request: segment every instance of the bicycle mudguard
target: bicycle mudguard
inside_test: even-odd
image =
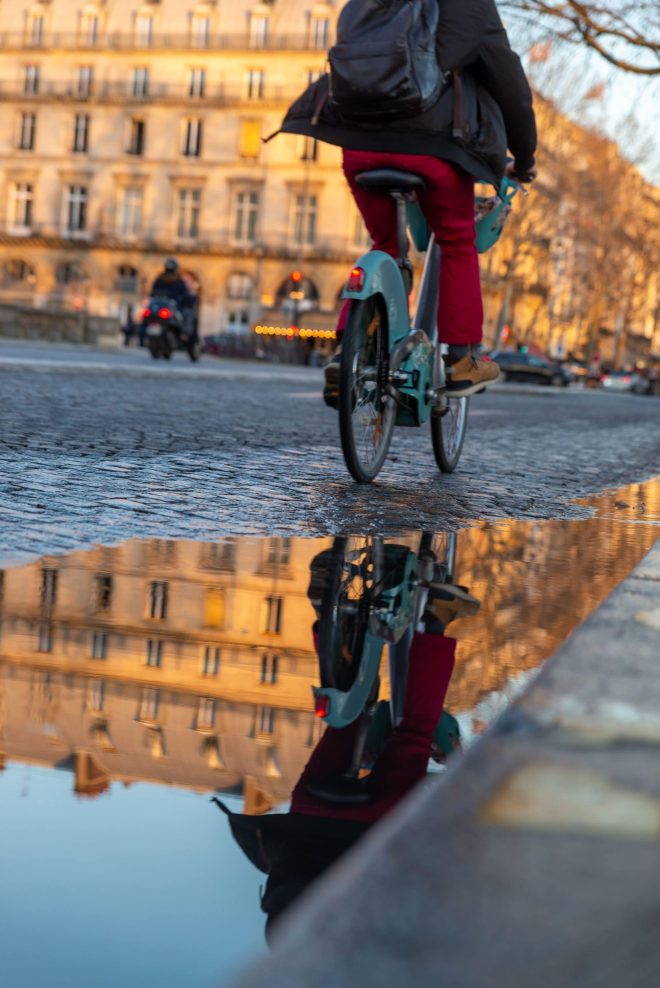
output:
[[[377,677],[384,643],[382,639],[367,631],[365,635],[359,670],[350,690],[344,691],[328,687],[312,687],[316,711],[323,710],[323,699],[327,705],[326,712],[321,716],[325,723],[334,728],[343,728],[355,721],[365,708]]]
[[[393,258],[383,251],[375,250],[365,253],[357,262],[353,270],[363,272],[361,283],[362,287],[358,290],[350,290],[348,282],[342,293],[342,298],[350,300],[365,300],[377,294],[381,295],[386,302],[389,343],[389,351],[408,334],[410,327],[408,300],[399,268]]]
[[[504,177],[497,194],[500,201],[493,209],[476,223],[477,234],[476,239],[477,252],[482,253],[488,250],[499,240],[513,200],[521,187],[519,183]],[[483,200],[488,201],[488,197],[477,197],[477,202]]]

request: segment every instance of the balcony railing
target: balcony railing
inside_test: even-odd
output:
[[[269,103],[291,103],[300,93],[300,88],[264,85],[261,90],[251,92],[238,86],[230,88],[205,86],[202,96],[188,86],[152,83],[147,88],[135,87],[132,82],[94,83],[81,88],[76,81],[70,83],[41,81],[37,92],[28,90],[19,82],[0,80],[0,101],[42,102],[52,100],[73,102],[119,104],[190,103],[218,107],[247,103],[256,106]]]
[[[193,34],[178,34],[156,33],[148,37],[132,32],[109,32],[93,37],[78,33],[47,32],[40,36],[25,32],[0,32],[0,45],[3,50],[37,51],[60,50],[85,51],[154,51],[190,51],[218,53],[224,51],[311,51],[324,52],[328,46],[319,44],[312,32],[291,34],[271,33],[266,37],[246,32],[236,34],[213,34],[206,37],[197,37]]]

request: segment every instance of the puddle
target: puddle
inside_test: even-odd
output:
[[[309,575],[334,540],[236,538],[214,542],[138,541],[8,566],[2,574],[0,623],[0,811],[4,837],[0,860],[0,922],[5,982],[16,988],[37,984],[80,986],[210,986],[225,983],[242,964],[265,949],[259,890],[266,880],[245,855],[208,797],[215,794],[236,814],[234,825],[274,819],[271,810],[286,810],[301,773],[321,739],[323,724],[314,714],[311,686],[319,683],[319,663],[314,643],[321,597]],[[656,485],[640,485],[589,503],[595,516],[587,520],[485,523],[451,536],[435,535],[436,555],[456,538],[453,582],[481,603],[478,610],[463,596],[463,616],[445,626],[433,670],[446,663],[442,708],[454,717],[441,743],[453,748],[458,726],[463,745],[468,745],[525,685],[548,656],[636,565],[660,536],[660,493]],[[385,540],[403,558],[419,549],[421,532]],[[389,696],[388,667],[381,663],[381,697]],[[352,541],[356,554],[373,545],[373,539]]]

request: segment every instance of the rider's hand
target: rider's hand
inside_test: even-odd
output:
[[[516,168],[516,162],[512,161],[507,163],[505,170],[506,177],[518,182],[525,184],[532,182],[536,179],[538,172],[536,165],[534,165],[521,174],[519,174]]]
[[[536,165],[533,165],[521,173],[517,169],[517,165],[515,161],[511,161],[506,164],[505,173],[506,177],[521,183],[530,183],[537,177],[538,171]]]

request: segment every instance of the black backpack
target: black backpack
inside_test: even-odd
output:
[[[337,43],[329,50],[330,78],[329,102],[347,120],[389,120],[417,115],[431,107],[438,98],[444,79],[436,58],[436,39],[439,17],[439,0],[349,0],[341,12],[337,26]]]

